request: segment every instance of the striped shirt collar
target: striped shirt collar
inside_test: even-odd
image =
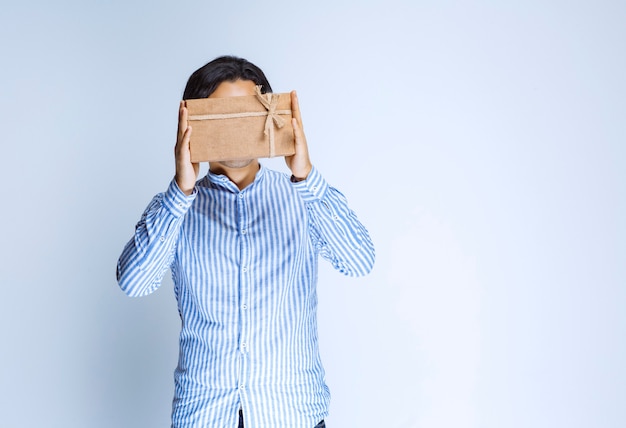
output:
[[[241,191],[226,175],[213,173],[209,170],[206,175],[204,179],[197,184],[203,187],[213,187],[209,182],[218,187],[237,193]],[[265,175],[267,168],[263,164],[259,163],[260,167],[255,176],[254,181],[245,188],[248,189],[252,186],[261,181]]]

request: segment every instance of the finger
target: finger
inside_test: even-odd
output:
[[[295,118],[292,118],[292,126],[294,131],[295,149],[295,154],[298,155],[303,156],[303,159],[308,159],[308,146],[306,138],[301,126]]]
[[[303,127],[302,123],[301,114],[297,94],[295,90],[290,93],[291,97],[292,109],[292,114],[294,118],[296,118],[301,127]]]
[[[304,142],[306,141],[304,135],[303,131],[300,124],[295,117],[293,118],[292,119],[292,126],[293,128],[296,145],[300,145]]]
[[[183,146],[188,147],[189,145],[192,131],[192,127],[189,125],[187,125],[185,131],[183,135]]]
[[[190,141],[192,130],[191,126],[187,125],[182,135],[177,142],[175,150],[177,158],[184,161],[188,161],[190,157]]]
[[[190,140],[192,131],[192,127],[188,125],[187,125],[182,138],[181,145],[182,150],[186,153],[189,153],[190,149]]]
[[[179,116],[177,141],[181,140],[188,126],[188,115],[186,106],[184,101],[180,101]]]
[[[306,162],[308,162],[309,155],[308,150],[308,146],[306,138],[301,126],[294,117],[292,119],[292,126],[294,130],[295,150],[295,155],[299,157]]]
[[[294,130],[295,144],[295,151],[294,155],[285,158],[288,166],[291,170],[294,176],[301,179],[306,179],[312,168],[309,156],[307,142],[301,127],[297,120],[293,117],[292,124]]]

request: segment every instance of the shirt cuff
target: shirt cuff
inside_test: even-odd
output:
[[[172,180],[167,190],[163,195],[162,203],[172,215],[178,218],[186,213],[197,195],[197,191],[194,187],[192,194],[188,196],[180,190],[175,180]]]
[[[324,196],[328,188],[328,184],[317,170],[313,165],[313,167],[306,179],[301,181],[292,183],[292,184],[297,190],[305,202],[312,202],[316,200],[321,200]]]

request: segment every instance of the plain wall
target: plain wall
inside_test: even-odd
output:
[[[146,205],[172,178],[177,109],[187,77],[196,69],[222,53],[243,56],[263,68],[277,93],[297,88],[312,159],[326,179],[345,194],[376,242],[377,260],[373,274],[361,279],[346,279],[324,264],[319,281],[321,346],[332,398],[328,427],[523,428],[626,427],[625,202],[626,172],[626,3],[617,1],[369,1],[351,2],[35,1],[3,5],[0,17],[1,245],[0,263],[0,410],[4,427],[169,427],[179,321],[169,274],[158,292],[141,299],[126,298],[115,282],[115,262]],[[265,163],[285,171],[280,158]]]

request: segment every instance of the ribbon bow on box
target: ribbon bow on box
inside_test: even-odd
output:
[[[255,87],[256,96],[267,110],[267,117],[264,129],[264,135],[269,137],[270,158],[274,156],[274,126],[272,126],[272,122],[279,129],[283,127],[285,123],[283,118],[278,115],[283,114],[289,114],[292,112],[288,110],[276,110],[278,104],[279,96],[270,93],[262,94],[260,84]]]

